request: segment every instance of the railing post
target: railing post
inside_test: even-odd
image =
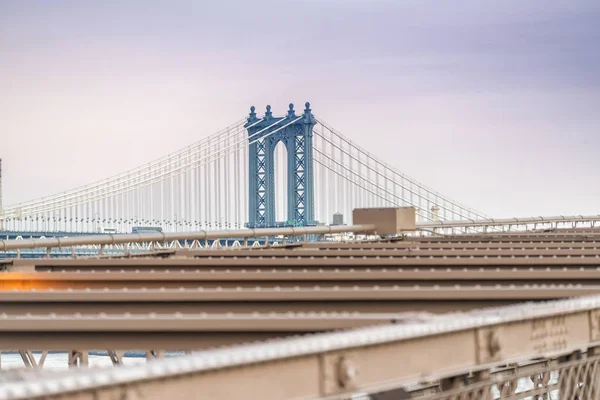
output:
[[[550,394],[552,390],[549,388],[551,377],[551,370],[556,370],[556,360],[549,359],[544,363],[540,365],[541,372],[534,372],[534,374],[529,376],[529,378],[533,385],[533,390],[538,391],[539,399],[550,399]]]
[[[473,381],[476,383],[481,383],[490,381],[491,373],[489,369],[477,371],[473,373]],[[484,388],[482,393],[480,392],[477,400],[491,400],[492,396],[491,387],[487,385]],[[472,400],[476,400],[475,398]]]
[[[587,361],[596,365],[591,365],[586,375],[585,380],[585,385],[587,398],[591,399],[595,399],[599,398],[600,392],[600,373],[598,370],[600,367],[600,360],[597,360],[591,361]],[[600,355],[600,347],[592,347],[587,350],[587,358],[596,357]]]
[[[464,375],[460,375],[458,376],[450,377],[442,379],[440,382],[440,387],[441,391],[446,391],[460,388],[464,386],[465,384],[466,376]]]
[[[562,399],[579,399],[578,395],[580,394],[582,382],[578,382],[579,376],[577,372],[579,366],[570,366],[564,367],[560,369],[559,376],[559,397]],[[580,351],[576,351],[566,356],[562,357],[558,363],[567,363],[581,359],[582,355]]]
[[[78,367],[82,367],[87,366],[89,361],[88,356],[88,351],[86,350],[70,350],[69,355],[68,362],[69,368]]]

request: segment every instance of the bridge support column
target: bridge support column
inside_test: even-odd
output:
[[[88,350],[70,350],[69,355],[68,362],[69,368],[78,367],[86,367],[89,365],[89,361]]]
[[[312,142],[313,128],[316,123],[310,108],[310,104],[306,103],[306,108],[301,116],[296,116],[293,104],[289,104],[289,109],[286,117],[273,117],[270,106],[267,106],[264,118],[260,120],[256,117],[255,107],[251,107],[251,111],[245,126],[248,130],[249,150],[249,227],[273,227],[284,221],[276,221],[275,206],[275,175],[274,152],[277,145],[280,141],[284,143],[287,150],[287,219],[284,223],[299,226],[314,225],[314,193],[313,148]]]
[[[47,349],[43,351],[39,361],[36,360],[31,350],[19,350],[20,355],[26,368],[43,368],[48,352]]]
[[[164,350],[147,350],[146,353],[146,360],[161,359],[165,357],[166,351]]]
[[[108,356],[109,356],[111,360],[113,365],[122,365],[123,363],[123,358],[125,351],[108,350]]]

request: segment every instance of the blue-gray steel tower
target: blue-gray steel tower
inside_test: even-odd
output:
[[[314,195],[313,150],[312,144],[313,130],[316,121],[307,102],[301,116],[296,116],[293,104],[290,104],[287,115],[283,117],[273,117],[271,107],[267,104],[265,117],[259,122],[253,105],[245,126],[248,132],[249,148],[249,218],[248,227],[253,228],[284,226],[304,226],[317,224],[314,218]],[[280,141],[284,143],[287,151],[287,214],[288,222],[276,221],[275,212],[275,177],[274,152],[275,148]]]

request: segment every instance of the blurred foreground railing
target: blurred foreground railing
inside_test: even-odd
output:
[[[376,393],[395,392],[394,398],[409,398],[416,393],[427,399],[522,399],[526,398],[597,399],[599,392],[598,372],[600,337],[600,295],[570,300],[522,305],[446,315],[431,319],[406,321],[395,325],[380,326],[203,351],[189,356],[152,361],[144,365],[95,370],[82,370],[39,376],[34,380],[5,382],[0,387],[0,399],[55,398],[67,399],[116,397],[154,399],[163,398],[166,392],[173,398],[187,398],[192,393],[202,393],[208,398],[246,399],[250,398],[271,399],[355,398],[360,393],[363,397]],[[411,395],[408,388],[415,385],[429,386],[430,390],[418,390]]]

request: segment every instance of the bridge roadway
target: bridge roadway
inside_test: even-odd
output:
[[[600,293],[600,232],[587,231],[519,234],[469,235],[449,237],[420,237],[381,241],[337,243],[332,242],[302,243],[256,248],[185,250],[165,250],[136,255],[83,258],[4,260],[0,291],[0,328],[4,349],[21,349],[25,353],[35,346],[48,350],[71,343],[73,348],[98,348],[103,337],[113,350],[130,350],[141,335],[155,341],[144,344],[143,348],[166,349],[168,343],[182,343],[186,349],[196,349],[237,342],[393,321],[399,313],[412,312],[439,313]],[[171,330],[164,342],[159,339],[165,330]],[[193,327],[193,336],[183,326]]]
[[[70,245],[51,249],[43,247],[50,243],[65,243],[71,241],[78,242],[77,238],[85,239],[90,237],[88,233],[46,232],[37,234],[24,232],[1,232],[0,237],[0,259],[7,258],[34,258],[51,257],[55,258],[68,257],[72,254],[83,257],[98,256],[100,251],[105,254],[116,255],[123,252],[123,248],[108,247],[101,249],[100,245],[68,249]],[[281,236],[277,236],[273,231],[271,236],[254,236],[258,231],[245,229],[241,231],[220,231],[209,231],[181,233],[167,233],[166,237],[177,237],[177,239],[162,240],[154,241],[157,247],[182,248],[228,247],[242,246],[246,245],[253,246],[267,247],[272,244],[282,244]],[[549,236],[557,240],[560,234],[565,242],[576,243],[569,240],[574,235],[593,235],[598,233],[598,228],[593,227],[581,228],[551,229],[529,231],[499,232],[492,234],[460,234],[465,242],[471,239],[477,241],[486,236],[485,240],[502,241],[516,240],[520,237],[529,237],[532,241],[546,240]],[[331,227],[311,227],[317,230],[334,232],[353,231],[359,233],[364,230],[365,226],[335,226]],[[493,222],[492,226],[504,226],[516,221],[511,220],[481,221],[459,221],[458,226],[466,224],[477,226],[487,226]],[[115,235],[103,233],[92,235],[97,243],[99,239],[103,243],[110,242],[113,237],[121,239],[135,236],[119,234]],[[23,239],[14,241],[15,245],[21,246],[28,243],[22,250],[6,250],[5,241],[16,239]],[[139,246],[127,247],[127,251],[135,255],[142,251]],[[583,218],[594,226],[598,216]],[[448,240],[447,235],[438,236],[437,243],[443,246],[440,240]],[[284,228],[288,230],[284,236],[303,228]],[[292,239],[296,242],[307,239],[301,235]],[[420,237],[410,233],[411,240],[419,241]],[[548,222],[546,218],[535,218],[531,221],[543,221]],[[453,229],[448,223],[444,222],[440,226]],[[575,222],[579,222],[579,217],[569,217]],[[202,243],[192,238],[203,237]],[[33,243],[40,244],[38,248],[32,247]],[[558,217],[554,219],[565,219],[565,217]],[[143,245],[149,248],[149,242]],[[310,245],[312,241],[303,244]],[[289,237],[283,241],[290,241]],[[222,238],[218,235],[227,235]],[[160,234],[158,239],[163,239]],[[426,240],[432,240],[429,236]],[[528,242],[522,242],[525,246]],[[537,237],[532,237],[532,233]]]
[[[25,313],[53,313],[61,314],[94,312],[115,313],[183,312],[194,313],[200,310],[208,313],[295,312],[380,312],[393,313],[411,311],[444,312],[510,304],[525,301],[537,301],[600,293],[600,244],[596,244],[597,231],[524,234],[465,235],[450,237],[410,238],[398,241],[335,243],[328,242],[295,244],[265,248],[204,250],[170,250],[135,256],[62,259],[4,260],[5,273],[0,284],[0,303],[4,312],[10,315]]]

